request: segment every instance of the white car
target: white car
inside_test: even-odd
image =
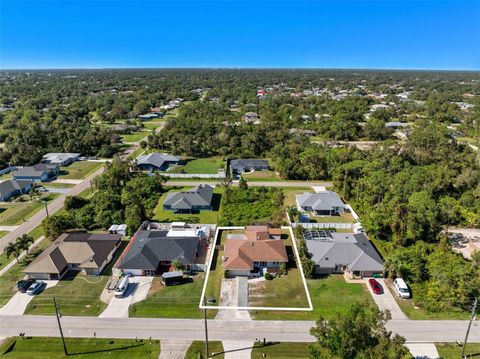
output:
[[[408,299],[411,298],[410,290],[405,282],[402,278],[398,278],[394,280],[394,286],[397,292],[398,296],[404,299]]]

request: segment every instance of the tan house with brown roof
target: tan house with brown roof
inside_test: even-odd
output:
[[[116,234],[102,234],[80,233],[65,233],[60,236],[31,263],[25,268],[24,272],[32,279],[60,279],[70,270],[82,271],[87,274],[92,275],[99,275],[107,264],[112,258],[114,253],[120,244],[122,235]]]
[[[223,269],[228,270],[231,276],[258,276],[271,269],[278,269],[282,263],[288,263],[288,258],[284,242],[281,238],[281,230],[278,228],[269,228],[266,226],[247,226],[243,234],[228,234],[224,247]]]

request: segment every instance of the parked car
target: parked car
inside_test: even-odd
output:
[[[17,282],[16,286],[18,291],[22,293],[25,293],[30,286],[34,283],[35,283],[35,280],[31,279],[27,279],[29,280],[21,280]]]
[[[375,279],[374,278],[370,278],[369,280],[369,284],[372,289],[373,292],[378,295],[383,294],[383,288],[379,282]]]
[[[38,294],[43,290],[44,286],[44,282],[42,281],[36,281],[27,289],[26,293],[29,295],[34,295]]]
[[[127,290],[129,283],[129,279],[131,276],[132,275],[128,274],[121,279],[114,292],[114,296],[117,297],[123,297],[125,294]]]
[[[405,282],[402,278],[398,278],[394,280],[394,286],[396,290],[399,297],[406,299],[411,298],[410,290]]]

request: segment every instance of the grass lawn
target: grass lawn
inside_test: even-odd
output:
[[[101,162],[83,161],[77,161],[66,167],[60,167],[61,175],[57,178],[62,179],[74,179],[78,180],[83,179],[97,170],[105,164]]]
[[[321,316],[327,319],[334,317],[337,314],[345,314],[353,302],[365,302],[374,303],[365,285],[361,284],[346,283],[342,275],[338,274],[334,274],[327,277],[316,279],[308,279],[307,283],[312,301],[313,307],[313,311],[307,312],[271,312],[259,311],[254,313],[254,319],[263,320],[316,320]]]
[[[219,169],[225,168],[226,163],[223,159],[219,158],[202,158],[196,159],[188,160],[185,165],[178,165],[173,167],[169,172],[172,173],[203,174],[217,174]]]
[[[201,319],[204,315],[203,311],[198,308],[204,281],[205,273],[198,273],[191,281],[184,284],[167,287],[161,284],[160,278],[155,277],[146,299],[130,306],[129,311],[130,317],[161,318],[174,318]],[[210,310],[207,316],[212,319],[216,316],[216,311]]]
[[[171,211],[163,209],[163,203],[169,192],[164,193],[160,198],[158,203],[154,211],[153,220],[163,222],[183,221],[191,223],[212,224],[218,223],[220,206],[223,190],[222,188],[218,187],[214,189],[212,202],[213,206],[213,210],[203,210],[198,213],[192,214],[175,214]],[[184,191],[193,187],[165,187],[172,191]]]
[[[131,153],[126,157],[129,159],[133,159],[137,157],[145,152],[145,149],[138,147]]]
[[[100,300],[100,296],[108,280],[109,276],[89,276],[80,273],[76,275],[71,272],[54,287],[46,289],[40,294],[34,297],[27,307],[25,314],[44,315],[53,315],[55,312],[53,305],[53,296],[55,296],[58,305],[63,315],[70,316],[98,316],[108,305]]]
[[[41,201],[37,200],[30,201],[28,197],[24,195],[25,201],[21,203],[18,199],[14,201],[1,204],[0,207],[0,225],[20,225],[29,218],[44,207]],[[54,193],[43,193],[42,196],[42,200],[49,202],[60,196],[60,194]]]
[[[448,311],[431,312],[421,307],[420,303],[422,302],[423,293],[424,289],[421,284],[415,283],[408,283],[412,294],[412,299],[405,299],[399,298],[395,291],[392,288],[390,284],[388,286],[394,297],[402,310],[410,319],[415,320],[468,320],[470,313],[459,309],[451,309]]]
[[[6,231],[0,231],[0,238],[2,238],[7,234],[10,232]]]
[[[19,264],[16,264],[0,277],[0,307],[6,304],[16,292],[16,282],[21,279],[25,277],[23,270],[30,263],[46,248],[51,244],[48,240],[44,239],[35,247],[31,250],[29,255],[21,259]],[[3,253],[0,257],[1,268],[16,259],[12,258],[7,258]],[[31,232],[29,235],[32,235],[33,238],[37,239],[39,237],[34,237]]]
[[[189,348],[186,354],[185,359],[205,359],[205,342],[201,341],[194,341]],[[209,358],[222,359],[224,358],[224,350],[222,342],[218,341],[209,341]]]
[[[287,275],[282,275],[271,280],[266,280],[249,285],[249,307],[281,307],[306,308],[309,306],[305,289],[300,271],[295,260],[289,263],[287,269]],[[284,231],[281,238],[285,237],[285,246],[289,257],[294,255],[293,244],[288,232]]]
[[[335,216],[312,216],[310,217],[310,221],[316,223],[354,223],[356,222],[352,215],[348,213],[347,213]]]
[[[0,175],[0,182],[2,182],[13,178],[12,175],[12,171],[9,172],[2,175]]]
[[[147,136],[150,134],[152,134],[152,131],[138,131],[140,132],[131,133],[133,134],[123,135],[122,138],[123,142],[128,143],[134,142],[138,142],[142,140]]]
[[[243,174],[244,179],[248,181],[283,181],[280,177],[276,172],[272,171],[254,171],[250,173]]]
[[[112,358],[113,356],[117,359],[145,358],[158,359],[160,352],[160,341],[156,340],[140,340],[136,341],[133,339],[101,339],[79,338],[65,338],[68,356],[65,356],[63,349],[61,338],[40,337],[29,337],[25,339],[18,337],[14,337],[6,340],[0,347],[0,356],[8,358],[78,358]]]
[[[268,358],[283,359],[301,359],[309,357],[309,353],[308,348],[311,343],[284,342],[282,343],[276,342],[268,343],[264,347],[263,344],[255,344],[252,350],[251,358],[254,359]]]
[[[65,188],[65,189],[74,187],[75,185],[76,184],[63,183],[49,182],[41,185],[43,186],[43,187],[48,189],[49,188]]]
[[[439,354],[442,359],[457,359],[461,358],[462,347],[454,343],[435,343],[437,349]],[[471,358],[480,357],[480,343],[468,343],[465,350],[465,354],[467,358]]]
[[[300,194],[306,192],[314,192],[312,188],[310,187],[282,187],[282,188],[284,195],[284,206],[287,207],[295,206],[296,204],[296,194]]]

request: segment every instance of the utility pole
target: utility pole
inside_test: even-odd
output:
[[[48,219],[49,215],[47,201],[42,201],[45,207],[46,215]]]
[[[209,351],[208,340],[208,336],[207,317],[207,310],[208,309],[204,308],[204,318],[205,336],[205,355],[206,359],[210,358],[209,357]],[[204,296],[203,301],[204,306],[206,305],[206,301]]]
[[[478,297],[475,297],[471,316],[467,330],[464,342],[461,356],[462,358],[466,358],[465,355],[465,351],[469,334],[471,327],[473,321],[476,315],[476,310],[478,302]]]
[[[68,356],[67,348],[66,346],[62,328],[61,325],[60,319],[61,315],[59,312],[55,298],[54,296],[53,299],[56,315],[58,325],[61,336],[62,341],[64,350],[65,356]]]

